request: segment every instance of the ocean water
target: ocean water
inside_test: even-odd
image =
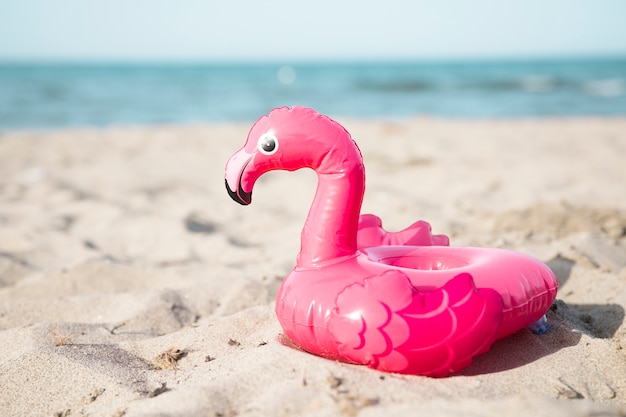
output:
[[[626,115],[626,59],[606,59],[554,61],[448,62],[297,63],[231,64],[140,64],[109,65],[103,64],[0,64],[0,130],[54,128],[60,127],[189,123],[212,121],[252,121],[276,106],[306,105],[333,116],[392,119],[418,115],[471,118],[510,118],[531,116]]]

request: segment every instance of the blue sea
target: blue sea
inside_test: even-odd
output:
[[[189,123],[223,121],[252,121],[276,106],[306,105],[330,115],[363,118],[394,119],[418,115],[467,118],[502,118],[587,115],[606,116],[626,115],[626,57],[612,59],[513,61],[441,62],[369,62],[186,64],[22,64],[0,63],[0,130],[66,128],[64,127]]]

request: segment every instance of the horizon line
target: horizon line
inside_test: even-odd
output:
[[[432,57],[399,56],[371,57],[360,56],[350,57],[273,57],[269,58],[249,57],[219,57],[215,58],[201,57],[175,57],[171,58],[155,57],[132,58],[128,57],[22,57],[0,56],[0,65],[174,65],[239,65],[243,64],[292,65],[337,64],[363,64],[386,63],[411,64],[466,63],[525,62],[538,62],[626,60],[626,52],[618,52],[614,53],[539,54],[511,55],[450,56]]]

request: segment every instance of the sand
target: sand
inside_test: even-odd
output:
[[[279,284],[293,266],[299,246],[299,234],[316,186],[313,172],[272,172],[257,182],[252,206],[242,207],[231,201],[223,186],[224,162],[245,140],[249,124],[140,127],[2,133],[0,137],[0,416],[9,416],[435,416],[626,416],[626,185],[626,119],[578,118],[573,119],[473,121],[418,118],[399,121],[359,121],[339,118],[360,145],[368,172],[364,210],[381,216],[387,229],[397,230],[419,219],[430,221],[434,232],[449,234],[453,246],[473,245],[507,248],[528,253],[547,263],[558,276],[561,291],[547,316],[553,329],[541,337],[525,330],[498,342],[462,373],[443,379],[385,374],[362,367],[325,360],[292,348],[283,338],[272,308]]]

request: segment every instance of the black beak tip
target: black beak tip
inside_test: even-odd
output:
[[[242,205],[249,205],[251,202],[251,197],[252,193],[250,191],[249,193],[242,191],[244,190],[239,190],[239,192],[233,191],[230,188],[227,180],[225,180],[225,186],[228,193],[231,198],[236,202]]]

